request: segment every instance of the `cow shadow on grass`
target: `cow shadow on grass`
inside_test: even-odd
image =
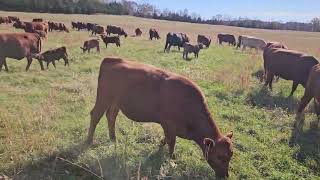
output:
[[[10,177],[11,175],[13,179],[64,179],[90,179],[93,175],[82,169],[72,164],[72,161],[76,160],[80,154],[81,154],[89,148],[89,146],[82,143],[68,148],[61,151],[57,151],[50,154],[42,158],[32,160],[25,165],[21,167],[19,166],[15,168],[15,170],[10,169],[6,170],[6,171]],[[85,166],[86,165],[80,165]]]
[[[298,151],[294,154],[294,158],[300,162],[306,164],[307,164],[308,168],[312,171],[317,175],[320,175],[320,126],[319,119],[310,122],[310,127],[309,129],[305,129],[303,128],[305,119],[304,115],[296,115],[295,121],[291,136],[289,142],[289,146],[293,147],[294,146],[299,146],[299,147]]]
[[[251,76],[255,77],[256,78],[261,82],[259,83],[262,83],[264,79],[264,70],[261,69],[251,74]]]
[[[87,179],[128,179],[135,178],[139,175],[141,177],[152,177],[159,176],[162,166],[170,159],[164,152],[164,148],[158,148],[154,151],[144,155],[140,162],[130,162],[130,157],[125,152],[117,151],[117,148],[114,148],[114,152],[109,155],[108,157],[100,159],[92,159],[88,164],[76,163],[80,155],[82,154],[90,148],[96,148],[82,143],[63,150],[55,152],[40,159],[34,160],[22,167],[14,167],[15,170],[9,169],[5,171],[6,175],[10,176],[14,179]]]
[[[287,112],[291,113],[295,112],[297,106],[299,102],[299,100],[293,97],[287,97],[283,95],[280,94],[272,95],[270,90],[268,90],[268,88],[264,86],[262,86],[262,87],[249,93],[246,99],[246,102],[252,106],[258,107],[261,108],[266,108],[272,110],[278,108],[280,108],[287,111]]]
[[[159,176],[162,166],[169,158],[165,156],[164,149],[160,148],[143,156],[141,160],[137,162],[130,162],[128,155],[125,154],[113,153],[112,156],[99,160],[100,164],[96,163],[92,165],[97,172],[97,174],[102,174],[99,171],[99,167],[102,167],[103,177],[107,178],[118,179],[140,179],[144,177],[152,177]]]
[[[180,51],[177,49],[170,49],[170,51],[166,51],[162,50],[157,51],[158,54],[164,54],[177,53],[181,53],[182,55],[183,49],[180,49]]]

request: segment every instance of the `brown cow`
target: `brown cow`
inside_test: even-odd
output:
[[[60,23],[50,22],[49,20],[48,24],[49,28],[49,32],[52,32],[53,30],[57,31],[61,31],[59,32],[63,31],[69,33],[69,31],[67,27],[62,23]]]
[[[217,176],[222,177],[228,176],[229,163],[233,154],[232,133],[223,136],[211,116],[203,94],[198,86],[188,79],[179,75],[162,70],[155,67],[115,58],[107,58],[102,61],[98,82],[97,96],[95,105],[91,112],[91,119],[87,142],[91,144],[93,140],[94,131],[103,114],[106,113],[108,121],[109,135],[112,141],[116,141],[115,130],[115,124],[117,115],[120,110],[126,116],[133,121],[142,122],[154,122],[160,124],[164,130],[165,138],[163,145],[168,144],[170,157],[173,155],[176,141],[176,136],[195,141],[202,150],[205,157],[209,164],[215,171]]]
[[[7,24],[13,22],[7,17],[0,17],[0,24],[5,23]]]
[[[320,114],[320,64],[316,65],[311,69],[307,83],[304,95],[301,100],[298,110],[298,113],[301,113],[309,103],[313,97],[314,99],[314,105],[316,113],[319,118]],[[320,119],[318,119],[318,124],[319,126]]]
[[[292,90],[289,96],[293,95],[298,85],[300,84],[305,88],[311,68],[315,65],[319,63],[318,60],[311,56],[306,54],[290,50],[275,48],[269,49],[265,48],[263,55],[264,61],[264,67],[266,74],[266,81],[265,86],[269,85],[269,87],[272,91],[272,83],[274,76],[278,76],[286,80],[293,80]]]
[[[56,59],[58,61],[61,59],[63,59],[65,63],[65,67],[67,65],[69,66],[68,56],[67,51],[65,46],[52,50],[49,50],[43,53],[35,55],[34,58],[35,58],[42,61],[47,62],[47,69],[50,63],[52,63],[54,67],[55,68],[56,68],[55,63]]]
[[[90,50],[94,48],[95,48],[98,50],[96,51],[100,53],[100,49],[99,40],[95,39],[90,40],[86,41],[85,40],[83,47],[80,47],[83,51],[84,54],[87,50],[88,53],[90,53]]]
[[[229,44],[230,45],[236,46],[236,39],[234,35],[230,34],[218,34],[217,36],[218,42],[221,46],[223,42],[225,42]]]
[[[33,33],[37,33],[41,36],[42,35],[44,35],[45,38],[47,38],[49,28],[48,23],[38,22],[26,22],[25,25],[26,25],[25,28],[25,32]]]
[[[160,39],[160,37],[158,31],[155,29],[150,29],[149,32],[150,40],[152,40],[154,38],[158,40]]]
[[[45,21],[41,18],[35,18],[31,21],[34,22],[43,22]]]
[[[20,60],[26,57],[28,61],[27,68],[26,66],[26,70],[27,72],[32,62],[32,58],[33,54],[36,54],[41,52],[41,45],[42,47],[41,39],[38,34],[30,33],[9,33],[7,34],[0,34],[0,72],[1,70],[3,65],[5,66],[5,70],[8,71],[8,68],[6,62],[6,58],[11,58],[15,59]],[[44,70],[43,65],[41,60],[38,60],[40,64],[42,70]]]
[[[25,29],[26,27],[26,22],[18,21],[14,23],[13,26],[14,27],[17,29]]]
[[[14,16],[8,16],[8,17],[11,21],[16,22],[20,21],[20,19],[18,17]]]
[[[204,45],[208,48],[210,46],[211,42],[211,38],[207,37],[203,35],[198,35],[197,40],[198,44],[200,44],[200,43]]]
[[[201,43],[196,45],[193,45],[189,43],[185,43],[184,45],[183,58],[187,60],[188,58],[188,54],[190,53],[194,53],[196,59],[197,58],[198,58],[200,50],[203,49],[203,45]]]
[[[135,31],[136,36],[141,36],[142,34],[142,32],[140,28],[137,28]]]
[[[116,44],[117,47],[120,47],[121,46],[120,41],[120,37],[118,36],[107,36],[101,35],[101,37],[106,46],[107,49],[108,44]]]
[[[268,42],[265,48],[270,48],[268,49],[277,48],[288,49],[287,46],[280,42]]]
[[[95,34],[93,35],[100,34],[101,35],[102,33],[103,35],[105,30],[104,27],[98,25],[94,25],[92,29],[92,35]]]
[[[230,34],[218,34],[217,38],[218,40],[218,42],[221,46],[223,42],[228,43],[230,45],[236,46],[236,37],[235,39],[234,35]]]
[[[188,36],[186,34],[182,33],[171,33],[171,32],[167,34],[165,48],[164,47],[164,52],[169,52],[171,47],[173,46],[177,46],[179,51],[180,51],[180,47],[183,47],[186,42],[187,44],[190,40]]]
[[[264,48],[264,52],[265,51],[268,49],[277,48],[288,49],[285,45],[279,42],[268,42]],[[265,81],[266,79],[266,73],[267,73],[265,69],[264,70],[264,76],[259,80],[262,82],[263,81],[263,77],[264,77]],[[277,82],[280,78],[278,75],[276,78],[276,80]]]
[[[122,35],[126,37],[127,37],[127,34],[122,28],[115,26],[108,25],[106,30],[107,34],[108,35],[112,34],[116,34],[120,36],[122,36]]]

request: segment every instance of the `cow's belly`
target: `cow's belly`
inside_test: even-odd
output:
[[[3,48],[1,52],[0,50],[0,56],[1,56],[14,59],[19,60],[20,60],[26,57],[25,54],[25,52],[23,51],[15,50],[13,50],[17,48],[4,48],[4,50]]]
[[[151,91],[149,92],[143,91],[143,89],[134,89],[136,90],[131,90],[124,96],[121,98],[119,106],[120,106],[120,110],[130,119],[139,122],[159,122],[161,118],[160,117],[161,106],[160,105],[159,95]]]

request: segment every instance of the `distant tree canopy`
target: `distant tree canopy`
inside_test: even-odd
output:
[[[120,1],[104,0],[0,0],[0,10],[13,11],[40,12],[73,14],[94,14],[98,13],[120,15],[131,15],[141,17],[185,22],[232,26],[252,28],[270,29],[289,30],[320,32],[320,18],[314,18],[310,23],[292,22],[286,22],[286,23],[274,21],[266,22],[268,21],[255,20],[247,18],[241,18],[235,19],[221,15],[217,15],[208,20],[204,20],[201,16],[195,13],[189,13],[187,9],[176,12],[171,11],[167,9],[163,10],[156,9],[154,6],[146,3],[142,4],[139,4],[133,1],[128,1],[124,0]]]

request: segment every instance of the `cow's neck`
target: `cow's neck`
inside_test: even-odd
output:
[[[209,111],[207,109],[206,111],[203,115],[202,113],[202,118],[196,126],[196,130],[193,139],[203,150],[204,146],[203,142],[205,138],[209,138],[215,141],[216,141],[223,136],[222,135],[216,124],[213,120]]]

